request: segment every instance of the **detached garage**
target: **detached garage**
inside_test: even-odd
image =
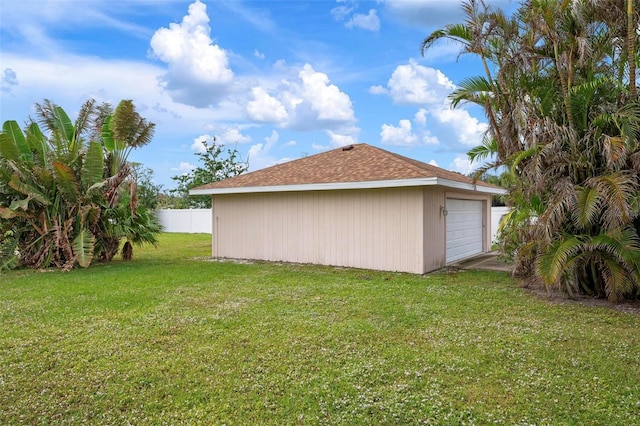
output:
[[[503,189],[480,182],[474,183],[471,178],[383,150],[366,144],[357,144],[303,158],[196,188],[189,192],[193,195],[212,195],[212,251],[214,257],[307,263],[415,273],[425,273],[490,250],[491,195],[503,193]]]

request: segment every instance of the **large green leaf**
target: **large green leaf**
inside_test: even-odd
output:
[[[5,121],[3,125],[2,133],[0,133],[0,154],[7,159],[16,161],[20,159],[23,154],[30,154],[25,138],[17,122],[13,120]]]
[[[3,123],[3,133],[7,134],[12,138],[21,154],[26,156],[30,156],[31,151],[27,143],[24,135],[17,122],[13,120]]]
[[[101,135],[102,139],[105,149],[109,152],[113,152],[115,148],[115,144],[114,135],[111,123],[111,116],[107,116],[104,121],[101,131]]]
[[[37,123],[33,122],[29,127],[26,134],[26,139],[27,143],[32,151],[38,153],[41,160],[40,164],[42,165],[46,164],[46,154],[49,147],[46,138]]]
[[[81,173],[83,185],[87,188],[89,188],[103,179],[104,160],[102,146],[97,142],[90,142],[88,150],[85,157]]]
[[[93,258],[95,245],[95,238],[90,232],[83,228],[79,233],[74,240],[72,244],[74,255],[77,259],[78,264],[82,267],[87,268],[91,263]]]
[[[56,177],[56,182],[59,189],[64,196],[70,201],[74,203],[79,199],[80,195],[77,181],[72,169],[67,165],[58,161],[53,162],[53,167]]]
[[[53,112],[55,127],[60,136],[69,144],[70,151],[72,151],[75,135],[75,130],[73,124],[71,120],[64,110],[59,106],[54,106]]]
[[[27,196],[43,205],[50,205],[51,203],[49,199],[45,195],[32,185],[26,183],[20,180],[20,177],[16,174],[14,174],[8,183],[9,187]]]

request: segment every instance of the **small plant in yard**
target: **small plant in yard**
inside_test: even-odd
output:
[[[116,261],[66,273],[14,270],[0,276],[0,424],[84,423],[95,424],[430,424],[593,424],[624,425],[640,423],[640,319],[637,313],[565,303],[551,303],[525,292],[506,273],[488,272],[439,273],[424,276],[312,266],[208,261],[211,235],[161,234],[158,249],[143,248],[132,262]]]

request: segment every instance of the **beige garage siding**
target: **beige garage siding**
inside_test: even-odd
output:
[[[446,198],[444,189],[440,187],[424,187],[424,272],[430,272],[442,268],[446,266],[445,245],[445,218],[443,212]]]
[[[214,195],[213,201],[213,255],[219,257],[269,260],[356,267],[371,269],[424,273],[424,250],[423,237],[425,233],[423,211],[425,207],[423,187],[382,189]],[[431,234],[433,226],[429,225]]]

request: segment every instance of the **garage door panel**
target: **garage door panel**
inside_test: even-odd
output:
[[[472,256],[483,252],[483,202],[474,200],[447,199],[447,211],[446,224],[447,228],[446,237],[446,261],[448,263]]]

